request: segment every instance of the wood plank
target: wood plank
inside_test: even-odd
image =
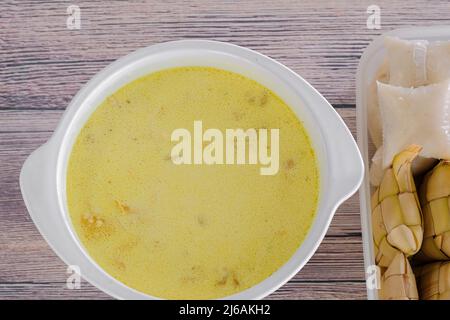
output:
[[[94,300],[109,299],[109,296],[94,287],[86,282],[82,282],[80,290],[70,290],[65,287],[65,282],[50,282],[48,283],[12,283],[0,284],[0,298],[5,299],[39,299],[42,297],[49,299],[84,299]],[[360,288],[361,284],[353,282],[323,282],[319,283],[299,282],[290,282],[266,298],[268,299],[315,299],[364,299],[365,295],[361,292]]]
[[[5,108],[64,109],[70,99],[89,78],[114,60],[138,48],[155,43],[179,39],[194,38],[211,39],[236,43],[257,50],[278,60],[300,74],[335,104],[350,104],[354,102],[354,76],[359,58],[363,50],[374,37],[382,32],[416,21],[423,25],[435,24],[437,20],[442,24],[449,19],[442,19],[442,12],[449,9],[448,3],[438,2],[427,6],[427,10],[418,10],[421,1],[411,1],[409,6],[405,9],[404,1],[378,1],[382,11],[383,30],[367,30],[366,24],[368,0],[358,3],[348,2],[308,1],[282,1],[260,0],[238,5],[232,1],[193,1],[183,6],[178,1],[151,2],[147,3],[135,2],[124,5],[120,2],[95,4],[85,1],[77,1],[82,10],[82,30],[67,30],[65,24],[67,3],[46,1],[17,4],[13,1],[6,1],[6,8],[12,13],[1,17],[2,25],[9,26],[0,30],[2,45],[0,64],[0,77],[4,80],[0,89],[0,107]],[[400,20],[399,15],[404,15],[406,9],[409,15]]]
[[[44,283],[29,282],[0,283],[0,298],[3,300],[27,299],[32,300],[39,300],[43,298],[55,300],[69,299],[73,300],[80,299],[98,300],[105,299],[110,299],[110,297],[85,281],[81,281],[81,288],[71,290],[66,288],[66,281],[61,282],[42,282]]]

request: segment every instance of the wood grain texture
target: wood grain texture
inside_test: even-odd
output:
[[[111,1],[15,1],[5,0],[0,9],[0,269],[0,299],[86,298],[93,299],[106,299],[107,295],[83,281],[81,290],[66,289],[66,267],[47,245],[32,223],[22,200],[18,183],[20,168],[27,155],[49,138],[68,103],[84,83],[112,61],[141,47],[160,42],[189,38],[211,39],[230,42],[251,48],[278,60],[301,75],[321,92],[336,108],[355,135],[355,74],[360,55],[371,40],[380,33],[396,28],[414,25],[448,24],[450,4],[446,1],[375,1],[381,8],[382,30],[370,30],[366,28],[367,6],[374,1],[276,1],[270,0],[248,1]],[[274,299],[360,299],[366,298],[358,198],[356,194],[340,207],[324,240],[317,252],[303,270],[284,286],[267,298]],[[82,30],[67,30],[66,25],[66,9],[70,3],[81,7]]]

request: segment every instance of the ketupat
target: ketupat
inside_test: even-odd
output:
[[[388,267],[399,251],[403,252],[407,256],[411,256],[418,252],[421,246],[423,237],[423,222],[421,209],[411,169],[411,164],[421,150],[421,146],[411,145],[394,157],[391,167],[385,171],[381,184],[372,196],[372,214],[373,236],[375,251],[375,262],[381,267]]]
[[[416,270],[417,282],[420,299],[425,300],[450,300],[450,261],[445,262],[439,262],[428,264]]]
[[[393,259],[387,270],[384,273],[381,280],[381,284],[379,294],[380,299],[387,300],[418,300],[419,297],[415,277],[407,257],[402,252],[398,252]]]
[[[424,260],[450,260],[450,160],[442,160],[435,168],[426,175],[420,189],[420,199],[422,207],[424,220],[424,238],[422,248],[417,258]]]

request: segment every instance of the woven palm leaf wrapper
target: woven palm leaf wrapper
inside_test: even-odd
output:
[[[450,260],[445,262],[437,262],[428,264],[416,270],[418,288],[420,299],[425,300],[450,300]]]
[[[437,166],[426,175],[420,189],[419,195],[422,206],[424,221],[424,238],[422,247],[420,252],[417,256],[418,259],[427,261],[446,260],[450,260],[450,160],[441,160]]]
[[[372,197],[372,218],[373,236],[375,252],[375,262],[381,267],[388,267],[398,252],[402,252],[408,257],[417,253],[421,247],[423,236],[423,222],[421,209],[411,169],[411,163],[417,156],[421,150],[421,146],[411,145],[394,157],[391,167],[385,171],[380,185]]]
[[[382,276],[379,294],[380,299],[387,300],[418,300],[419,297],[415,277],[407,257],[402,252],[398,252],[387,269]]]

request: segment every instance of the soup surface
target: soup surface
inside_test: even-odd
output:
[[[319,191],[319,175],[314,152],[304,127],[287,105],[271,91],[254,81],[234,73],[208,67],[184,67],[165,70],[147,75],[126,85],[107,98],[95,111],[82,129],[72,149],[67,172],[67,197],[70,216],[78,237],[92,258],[108,273],[126,285],[147,294],[163,298],[186,299],[219,298],[236,293],[259,283],[281,267],[293,254],[305,238],[315,216]],[[170,141],[172,130],[179,128],[192,129],[194,120],[202,120],[204,129],[215,128],[224,131],[228,128],[279,128],[279,169],[276,175],[260,175],[259,165],[177,165],[172,162],[171,151],[175,143]]]

